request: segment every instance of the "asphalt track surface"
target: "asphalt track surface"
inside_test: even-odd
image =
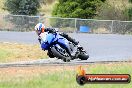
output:
[[[78,33],[69,33],[69,35],[80,42],[80,43],[88,53],[90,57],[88,60],[82,61],[78,59],[72,61],[69,63],[85,63],[106,61],[128,61],[132,60],[132,35],[128,35],[110,34],[96,34]],[[37,34],[36,36],[35,32],[9,32],[4,31],[0,32],[0,42],[20,43],[33,44],[39,44],[39,42],[37,40]],[[61,60],[53,59],[40,60],[38,59],[37,61],[25,62],[24,63],[38,63],[64,63]]]

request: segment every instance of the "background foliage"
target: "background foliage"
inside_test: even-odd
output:
[[[39,4],[40,0],[6,0],[5,4],[5,8],[4,9],[8,10],[11,14],[22,15],[36,15],[38,13],[38,9],[40,6],[40,2]]]
[[[65,17],[78,18],[82,18],[86,19],[88,18],[92,18],[97,15],[97,11],[100,6],[102,2],[105,2],[105,0],[59,0],[59,3],[56,4],[52,13],[53,16]]]

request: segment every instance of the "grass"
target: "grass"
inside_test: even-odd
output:
[[[47,66],[41,67],[37,66],[35,67],[20,67],[0,68],[0,88],[107,88],[131,88],[132,84],[132,83],[126,84],[87,84],[83,86],[81,86],[77,84],[75,78],[76,80],[77,67],[79,66]],[[115,74],[123,73],[132,75],[132,71],[130,67],[132,66],[132,63],[128,63],[124,62],[125,63],[121,62],[123,63],[118,63],[100,64],[92,64],[83,66],[83,67],[86,71],[86,73],[101,74],[101,73],[110,74],[112,73]],[[7,75],[3,77],[4,76],[1,74]]]
[[[7,43],[0,43],[0,63],[7,62],[11,62],[22,61],[41,59],[48,58],[47,54],[46,54],[47,52],[41,50],[41,47],[40,49],[39,45],[21,44]]]
[[[3,58],[6,58],[11,55],[11,52],[9,52],[3,49],[0,49],[0,60],[3,60]]]

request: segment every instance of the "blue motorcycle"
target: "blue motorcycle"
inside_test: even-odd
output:
[[[79,47],[71,42],[67,40],[67,39],[62,36],[57,32],[53,33],[45,32],[41,34],[41,47],[43,50],[47,50],[48,51],[47,55],[51,58],[57,57],[55,58],[61,59],[65,62],[69,62],[69,61],[74,59],[79,58],[82,60],[86,60],[90,57],[89,56],[83,48],[84,47]]]

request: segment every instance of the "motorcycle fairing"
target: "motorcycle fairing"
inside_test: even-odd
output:
[[[42,34],[41,37],[42,39],[41,48],[45,50],[48,50],[49,46],[50,48],[51,43],[56,42],[67,48],[69,47],[69,46],[68,42],[69,44],[68,40],[61,36],[57,33],[52,34],[54,33],[48,33],[46,32]]]

